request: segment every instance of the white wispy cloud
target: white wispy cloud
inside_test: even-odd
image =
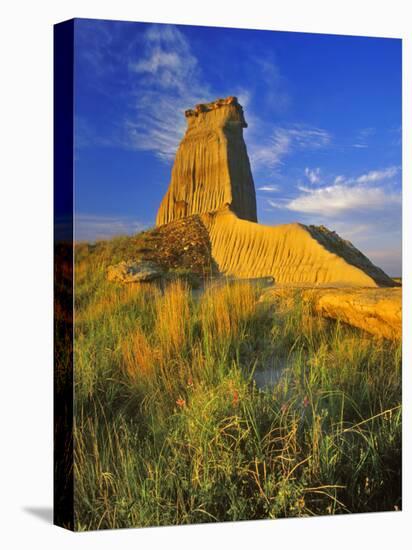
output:
[[[169,161],[173,159],[179,144],[185,132],[186,126],[184,111],[198,103],[210,101],[220,96],[236,95],[245,109],[250,103],[252,94],[246,87],[238,87],[216,91],[205,81],[197,59],[188,40],[180,30],[170,25],[152,25],[147,30],[144,37],[144,52],[138,59],[129,61],[130,73],[145,77],[140,80],[139,88],[134,100],[134,110],[126,120],[126,131],[130,147],[152,151],[162,160]],[[254,116],[249,113],[247,117],[249,122]]]
[[[382,170],[373,170],[369,172],[358,177],[355,181],[358,183],[367,183],[376,182],[384,180],[391,179],[397,175],[401,167],[393,166]]]
[[[287,133],[280,129],[275,132],[268,142],[261,144],[258,143],[254,144],[252,142],[250,149],[250,156],[251,162],[254,167],[268,167],[273,168],[280,164],[283,157],[289,153],[291,148],[291,138]]]
[[[331,140],[331,134],[324,129],[296,124],[290,127],[279,127],[274,130],[267,141],[260,143],[252,144],[250,151],[251,161],[254,167],[260,168],[262,167],[275,168],[283,162],[284,157],[299,149],[318,149],[327,146]]]
[[[75,241],[85,241],[92,242],[111,238],[116,236],[127,235],[132,235],[145,229],[146,225],[139,221],[129,217],[124,217],[106,216],[80,213],[75,215],[74,224]]]
[[[177,71],[186,72],[186,67],[182,63],[181,58],[174,52],[163,52],[160,48],[156,48],[151,54],[150,57],[135,63],[131,63],[130,67],[137,72],[150,73],[154,75],[158,74],[162,70],[166,69],[174,77]],[[169,79],[166,79],[166,86],[170,85]],[[192,65],[194,60],[190,59],[190,63]],[[179,82],[175,84],[180,84]]]
[[[343,175],[339,175],[335,177],[333,182],[335,185],[346,184],[344,185],[359,184],[365,184],[382,182],[386,180],[393,180],[399,173],[402,167],[398,166],[392,166],[382,169],[372,170],[356,177],[348,177]]]
[[[145,34],[145,44],[143,56],[139,60],[129,62],[129,67],[131,71],[144,74],[147,85],[159,87],[169,90],[175,90],[182,94],[186,94],[188,90],[188,86],[193,84],[198,85],[198,62],[194,55],[192,55],[190,45],[184,36],[176,27],[170,26],[158,26],[154,25],[149,27]]]
[[[369,144],[369,138],[375,134],[376,130],[372,127],[367,127],[369,128],[364,128],[359,131],[355,139],[355,144],[354,142],[353,147],[358,148],[368,148]]]
[[[392,204],[400,205],[401,201],[400,193],[388,191],[380,187],[366,187],[362,185],[356,185],[348,186],[339,184],[326,187],[313,189],[305,189],[303,194],[289,201],[287,205],[287,209],[308,214],[321,214],[328,217],[333,217],[346,211],[361,210],[381,210]]]
[[[283,209],[287,207],[288,200],[283,198],[280,198],[275,201],[271,199],[267,199],[266,203],[273,209]]]
[[[310,183],[315,184],[320,182],[320,168],[318,167],[314,169],[311,169],[307,167],[305,169],[305,174]]]
[[[266,109],[278,113],[282,113],[287,110],[291,102],[291,98],[287,91],[288,87],[286,78],[281,73],[280,69],[273,51],[263,53],[256,55],[248,55],[247,60],[253,67],[254,74],[258,71],[260,81],[264,83],[264,87],[259,90],[259,100],[265,104]]]
[[[152,151],[162,160],[170,160],[174,155],[185,130],[184,110],[202,101],[207,101],[211,93],[208,85],[202,81],[201,74],[197,59],[192,53],[190,45],[181,31],[174,26],[164,25],[151,25],[147,30],[143,39],[144,46],[142,55],[135,59],[129,61],[129,70],[133,73],[141,76],[134,100],[134,109],[126,122],[126,129],[131,147]]]
[[[78,148],[107,145],[127,149],[139,149],[151,151],[163,160],[172,160],[186,127],[184,111],[200,102],[208,101],[215,96],[207,82],[203,80],[199,64],[185,35],[174,25],[148,25],[143,33],[137,31],[125,47],[124,40],[120,40],[122,24],[111,23],[110,28],[104,24],[97,24],[89,29],[86,21],[80,34],[82,58],[93,77],[89,79],[95,91],[109,97],[116,113],[115,99],[122,103],[121,119],[114,116],[102,118],[102,128],[92,128],[91,123],[85,120],[78,126],[77,143]],[[241,90],[244,98],[248,99],[247,90]],[[97,137],[105,133],[104,144],[102,138]]]
[[[279,185],[271,184],[269,185],[264,185],[257,188],[258,191],[273,193],[274,192],[278,192],[280,189]]]

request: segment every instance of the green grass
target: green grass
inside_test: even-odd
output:
[[[184,281],[169,282],[163,290],[154,285],[119,287],[105,281],[105,267],[120,255],[126,243],[118,239],[90,249],[81,245],[76,256],[75,395],[75,526],[77,530],[175,524],[390,510],[401,508],[401,345],[377,340],[355,329],[312,316],[309,305],[302,302],[298,293],[289,303],[266,304],[258,302],[260,289],[245,282],[206,287],[205,293],[193,292]],[[258,390],[252,376],[255,369],[271,363],[275,357],[286,365],[277,386]]]

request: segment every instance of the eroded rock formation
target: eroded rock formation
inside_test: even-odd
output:
[[[380,286],[394,286],[394,282],[381,270],[375,266],[358,250],[352,245],[324,227],[307,226],[296,223],[273,226],[267,226],[239,219],[227,209],[203,215],[202,219],[210,235],[213,256],[221,271],[229,275],[248,278],[273,276],[276,283],[300,285],[330,285],[375,287]]]
[[[298,223],[274,226],[257,225],[255,189],[242,131],[246,126],[242,108],[234,96],[206,104],[197,105],[195,109],[186,111],[188,128],[178,150],[172,171],[171,182],[158,211],[156,223],[160,225],[198,213],[210,236],[213,257],[222,273],[244,278],[273,277],[276,283],[298,285],[361,286],[366,287],[395,286],[393,280],[373,264],[349,242],[343,240],[335,233],[323,227],[307,226]]]
[[[247,127],[242,108],[235,97],[230,97],[205,104],[198,104],[194,110],[187,110],[185,114],[188,125],[186,133],[178,149],[172,171],[170,185],[157,213],[156,225],[161,225],[194,214],[210,212],[218,209],[226,205],[240,218],[257,222],[255,190],[245,143],[243,139],[243,128]]]

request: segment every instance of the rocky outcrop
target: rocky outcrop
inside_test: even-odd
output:
[[[189,271],[198,275],[207,277],[217,270],[211,254],[211,245],[208,233],[198,214],[148,230],[136,240],[136,250],[142,258],[153,261],[167,271],[179,269]]]
[[[226,206],[240,218],[257,222],[255,190],[245,143],[243,137],[243,128],[247,128],[242,107],[234,96],[205,104],[201,104],[185,112],[188,126],[186,133],[178,149],[172,171],[169,187],[161,203],[156,220],[156,225],[161,225],[194,214],[210,212]]]
[[[392,286],[396,285],[384,272],[375,266],[350,243],[340,238],[337,234],[322,227],[318,228],[297,223],[274,226],[267,226],[239,219],[228,208],[220,211],[202,215],[202,219],[209,233],[212,246],[212,254],[220,270],[226,274],[244,278],[259,277],[273,277],[276,283],[296,285],[321,285],[373,287],[382,286]]]
[[[337,319],[383,338],[399,340],[402,338],[402,292],[400,288],[378,289],[374,290],[358,289],[354,290],[342,289],[331,289],[315,292],[313,296],[313,303],[315,311],[325,317]]]
[[[299,288],[302,300],[310,304],[313,312],[325,317],[341,321],[370,333],[377,337],[400,341],[402,337],[402,288],[380,288],[376,289],[368,288],[340,288],[311,289]],[[280,288],[274,288],[269,290],[263,295],[262,300],[268,302],[287,299],[295,290]]]
[[[156,264],[152,262],[146,261],[135,262],[131,261],[123,261],[117,264],[109,266],[107,270],[107,277],[109,281],[114,282],[127,283],[148,282],[158,278],[163,274],[163,270]]]

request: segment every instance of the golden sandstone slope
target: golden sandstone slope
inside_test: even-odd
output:
[[[394,286],[393,281],[381,270],[375,266],[351,244],[323,227],[308,226],[296,223],[273,226],[267,226],[239,219],[228,209],[201,215],[210,236],[213,257],[222,272],[244,278],[250,278],[272,276],[277,284],[307,285],[358,286],[368,287],[387,286]]]
[[[245,143],[243,139],[243,128],[247,127],[242,108],[234,96],[198,106],[185,112],[188,124],[187,130],[177,152],[168,189],[161,203],[156,220],[157,226],[198,213],[210,235],[213,257],[222,273],[244,278],[272,276],[276,283],[299,285],[358,286],[365,287],[394,286],[393,281],[350,243],[342,239],[335,233],[323,227],[308,226],[297,223],[273,226],[265,226],[257,223],[255,190]]]

